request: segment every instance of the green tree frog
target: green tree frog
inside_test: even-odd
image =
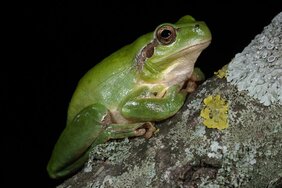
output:
[[[196,21],[192,16],[187,15],[179,19],[175,24],[167,23],[159,25],[154,32],[143,35],[132,43],[122,48],[101,61],[85,74],[79,82],[70,102],[68,110],[66,126],[59,138],[54,148],[49,162],[47,166],[47,170],[51,178],[59,178],[74,173],[87,161],[90,149],[111,139],[118,139],[130,137],[144,136],[149,139],[155,131],[154,122],[166,119],[174,115],[183,106],[187,93],[193,91],[195,87],[195,81],[201,80],[202,76],[199,70],[195,71],[194,66],[196,60],[202,51],[210,44],[211,38],[211,34],[205,23],[200,21]]]

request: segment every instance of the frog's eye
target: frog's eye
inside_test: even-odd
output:
[[[156,37],[159,42],[164,45],[166,45],[170,44],[174,42],[176,38],[176,32],[175,28],[170,25],[164,25],[160,27],[156,30]]]

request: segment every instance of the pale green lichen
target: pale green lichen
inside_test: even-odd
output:
[[[113,140],[104,144],[100,144],[93,148],[94,149],[90,152],[90,156],[95,156],[95,159],[104,160],[106,159],[110,161],[115,161],[113,162],[119,163],[127,158],[127,155],[124,155],[124,154],[128,154],[132,146],[129,143],[129,139],[127,138],[120,140]],[[123,155],[122,154],[121,156],[119,151],[123,151]]]
[[[237,87],[239,91],[244,91],[248,95],[256,99],[261,103],[266,106],[282,104],[282,58],[282,34],[281,36],[282,28],[282,12],[280,12],[272,21],[269,25],[265,27],[261,34],[258,34],[244,50],[240,53],[236,54],[234,59],[230,62],[228,66],[228,70],[227,81]]]
[[[141,166],[135,166],[131,169],[119,176],[106,176],[102,184],[102,187],[113,187],[117,188],[132,187],[148,187],[155,177],[156,176],[155,167],[155,163],[152,161],[144,161]]]

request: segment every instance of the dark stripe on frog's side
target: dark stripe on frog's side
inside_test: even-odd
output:
[[[141,71],[142,70],[146,60],[147,59],[153,56],[154,52],[154,48],[158,46],[159,42],[158,44],[157,39],[155,39],[153,40],[145,46],[144,46],[140,52],[136,57],[136,62],[138,71]]]

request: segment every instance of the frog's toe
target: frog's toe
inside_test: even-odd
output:
[[[146,129],[141,128],[134,131],[135,136],[141,136],[147,133],[146,130]]]
[[[151,138],[154,133],[155,133],[157,129],[155,128],[154,124],[150,122],[146,122],[143,126],[146,130],[146,134],[145,132],[144,137],[148,139],[149,138]]]

